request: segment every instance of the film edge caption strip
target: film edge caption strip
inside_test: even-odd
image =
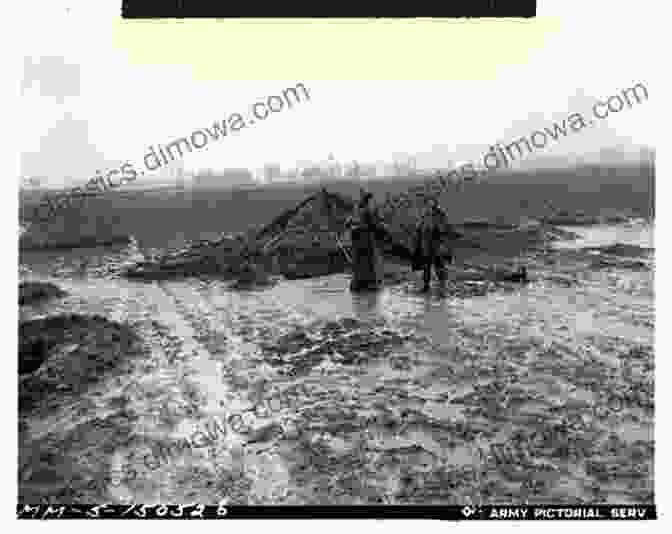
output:
[[[17,519],[53,519],[221,519],[225,518],[244,519],[399,519],[433,519],[453,521],[466,520],[652,520],[658,519],[655,505],[541,505],[486,505],[478,507],[473,506],[379,505],[342,506],[338,505],[312,506],[231,506],[224,500],[217,505],[192,504],[186,505],[168,505],[164,504],[148,505],[135,504],[67,505],[17,505]]]

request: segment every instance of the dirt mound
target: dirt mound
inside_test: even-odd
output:
[[[31,305],[40,303],[55,298],[60,298],[66,296],[67,292],[63,291],[57,286],[51,283],[45,282],[21,282],[19,286],[19,305]]]
[[[322,197],[314,194],[292,209],[282,213],[268,225],[258,230],[252,230],[245,234],[227,235],[215,241],[204,241],[193,243],[178,251],[167,252],[157,258],[137,263],[126,270],[125,277],[149,280],[206,275],[235,280],[235,287],[248,289],[250,285],[268,285],[267,275],[280,275],[293,279],[320,276],[344,271],[348,264],[346,256],[349,245],[346,236],[341,235],[345,226],[345,221],[350,214],[351,204],[346,198],[326,192]]]
[[[19,405],[21,411],[28,410],[36,403],[47,401],[53,396],[65,394],[78,394],[103,378],[104,374],[119,366],[127,355],[142,353],[141,340],[132,327],[111,321],[101,316],[87,316],[75,314],[66,314],[22,322],[19,325]]]

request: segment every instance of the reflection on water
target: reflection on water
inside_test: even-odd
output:
[[[96,498],[117,500],[121,494],[148,502],[217,502],[224,496],[241,503],[390,503],[541,502],[648,502],[652,497],[653,274],[651,270],[606,269],[576,272],[573,285],[556,284],[542,266],[531,284],[478,297],[460,299],[413,293],[397,286],[373,293],[351,294],[347,275],[284,282],[261,291],[233,292],[225,282],[201,280],[148,283],[63,274],[67,264],[102,265],[101,256],[33,255],[23,261],[35,276],[55,280],[71,294],[48,309],[101,314],[137,323],[151,348],[151,358],[105,391],[91,393],[86,409],[51,416],[54,436],[69,444],[61,454],[87,454],[87,461],[109,467],[158,436],[175,437],[148,416],[161,406],[196,404],[196,412],[177,420],[173,433],[186,421],[193,427],[222,411],[249,407],[263,379],[294,400],[280,412],[256,419],[259,426],[276,421],[300,430],[273,438],[259,438],[246,454],[242,478],[232,480],[222,470],[234,441],[251,441],[250,436],[232,435],[205,454],[185,452],[142,477]],[[538,426],[564,428],[572,443],[590,443],[592,457],[574,460],[561,444],[543,443],[533,450],[535,465],[503,466],[472,451],[532,434]],[[121,448],[102,442],[89,450],[72,438],[72,428],[115,411],[121,396],[132,427],[132,439]],[[629,226],[578,229],[581,246],[598,246],[617,242],[653,246],[652,226]],[[610,406],[600,406],[606,391],[613,397]],[[637,399],[651,405],[636,406],[632,390],[639,391]],[[34,429],[46,427],[38,421],[29,421]],[[168,327],[163,333],[151,320]],[[644,474],[632,473],[636,463]]]
[[[553,245],[559,248],[573,248],[594,247],[618,243],[633,245],[649,248],[654,248],[654,230],[653,225],[647,224],[641,220],[635,220],[628,224],[584,227],[561,227],[562,229],[579,234],[580,238],[574,241],[560,241]]]

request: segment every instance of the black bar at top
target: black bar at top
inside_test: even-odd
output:
[[[152,18],[265,18],[269,17],[290,18],[316,18],[320,17],[339,18],[409,18],[422,17],[455,18],[507,17],[516,18],[536,17],[536,0],[447,0],[440,2],[427,2],[423,5],[416,2],[357,3],[337,2],[313,2],[309,3],[295,2],[236,2],[216,0],[123,0],[121,14],[123,19]]]
[[[17,517],[21,519],[227,519],[428,519],[452,521],[470,520],[657,520],[656,506],[652,505],[539,505],[517,506],[509,505],[473,507],[466,506],[384,505],[346,506],[209,506],[194,504],[186,506],[170,505],[31,505],[19,504],[17,508]]]

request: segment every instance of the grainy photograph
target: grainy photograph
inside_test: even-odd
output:
[[[646,39],[623,39],[623,28],[636,26],[638,14],[628,7],[578,7],[528,20],[360,22],[299,22],[270,30],[268,24],[195,19],[179,22],[120,21],[114,11],[55,1],[22,57],[21,107],[26,123],[21,149],[19,185],[18,388],[18,503],[34,505],[220,506],[289,505],[461,506],[553,505],[533,518],[615,518],[590,505],[616,505],[633,520],[644,505],[654,505],[654,216],[655,164],[652,59]],[[271,33],[266,41],[246,39],[247,32]],[[497,519],[525,519],[503,508]]]

